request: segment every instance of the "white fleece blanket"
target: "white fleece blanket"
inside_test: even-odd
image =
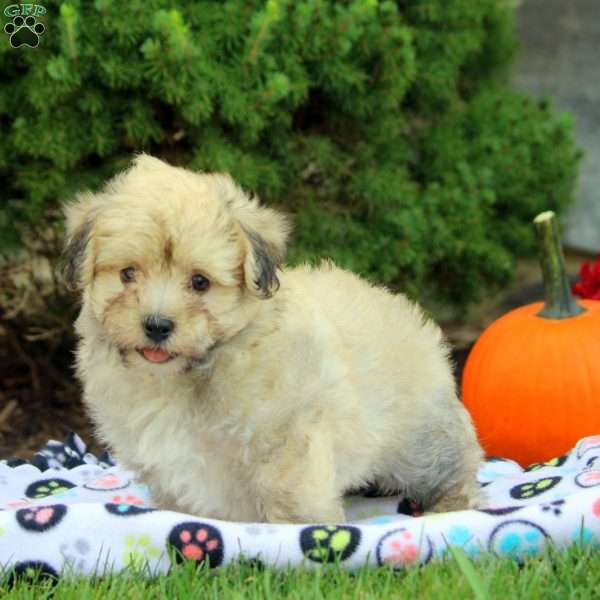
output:
[[[149,574],[166,573],[174,563],[191,560],[217,567],[242,558],[281,568],[291,565],[313,565],[335,561],[351,570],[366,564],[399,567],[412,563],[424,563],[447,554],[449,545],[457,546],[473,557],[489,552],[519,559],[540,553],[547,543],[563,548],[577,541],[600,548],[600,435],[582,439],[570,453],[526,470],[510,460],[491,459],[482,464],[478,477],[488,496],[490,508],[416,517],[401,513],[411,512],[411,504],[401,498],[349,497],[346,506],[347,522],[328,527],[321,524],[283,525],[225,522],[194,515],[153,509],[148,488],[135,482],[134,474],[123,470],[106,455],[98,458],[86,452],[85,444],[73,433],[64,444],[51,441],[31,462],[0,460],[0,566],[17,574],[34,570],[53,576],[68,574],[88,575],[119,571],[131,566],[144,566]]]

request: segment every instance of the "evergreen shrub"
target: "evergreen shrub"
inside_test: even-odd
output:
[[[229,171],[244,187],[258,193],[264,201],[296,215],[296,236],[289,257],[294,262],[325,256],[376,281],[401,289],[433,306],[434,301],[461,308],[486,290],[507,282],[516,258],[534,249],[530,218],[543,209],[561,210],[572,198],[578,155],[569,118],[511,88],[507,80],[514,54],[513,3],[509,0],[228,0],[224,1],[140,0],[42,0],[47,14],[36,17],[46,26],[38,47],[11,48],[7,34],[0,41],[0,194],[0,253],[7,254],[33,232],[60,224],[58,205],[82,187],[96,188],[106,178],[127,165],[133,153],[143,150],[194,169]]]

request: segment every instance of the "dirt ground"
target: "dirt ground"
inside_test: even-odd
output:
[[[15,457],[27,459],[49,439],[62,440],[70,430],[77,431],[88,444],[93,452],[101,449],[94,441],[91,424],[86,415],[80,400],[80,390],[73,377],[72,366],[72,342],[68,341],[55,353],[56,358],[40,372],[40,367],[26,355],[18,337],[6,331],[4,335],[0,334],[0,458]],[[510,309],[541,299],[543,294],[539,267],[536,261],[524,261],[519,264],[513,283],[507,289],[473,308],[466,323],[455,322],[442,324],[446,335],[452,345],[458,381],[470,348],[479,335],[490,323]],[[567,252],[567,269],[574,278],[582,261],[591,257]]]

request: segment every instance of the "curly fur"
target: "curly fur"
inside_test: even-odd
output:
[[[374,481],[387,490],[404,492],[434,510],[463,509],[482,502],[475,477],[482,455],[470,418],[458,399],[441,330],[402,295],[394,295],[328,263],[276,271],[284,254],[290,220],[245,195],[227,175],[193,173],[142,154],[128,171],[116,177],[98,194],[84,193],[67,210],[66,273],[82,295],[82,309],[75,326],[80,339],[77,351],[77,371],[84,387],[84,398],[101,436],[124,465],[138,472],[162,506],[216,518],[245,521],[332,522],[344,520],[341,498],[345,491]],[[142,324],[147,315],[166,315],[176,325],[172,334],[157,347],[146,338]],[[189,285],[192,275],[200,273],[210,280],[209,290],[198,292]],[[168,353],[170,360],[157,364],[144,357],[145,347]],[[135,267],[135,281],[123,281],[122,269]]]

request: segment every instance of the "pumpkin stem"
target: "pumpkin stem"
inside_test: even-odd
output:
[[[570,285],[566,272],[564,257],[561,244],[558,222],[553,211],[547,211],[538,215],[533,221],[536,229],[543,277],[545,297],[545,305],[536,315],[540,317],[552,319],[563,319],[576,316],[587,310],[577,303],[571,292]]]

